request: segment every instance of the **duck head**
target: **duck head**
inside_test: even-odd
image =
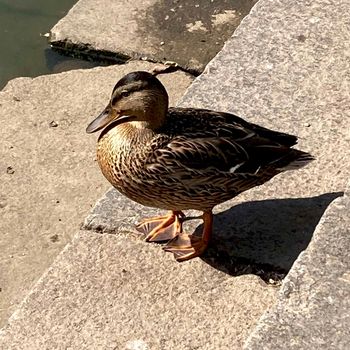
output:
[[[118,81],[113,90],[111,98],[108,104],[101,114],[89,124],[86,130],[87,133],[92,133],[102,129],[108,126],[115,127],[124,123],[128,123],[137,128],[146,128],[154,130],[158,128],[164,123],[168,108],[168,95],[165,88],[159,80],[153,74],[143,71],[136,71],[128,74]]]

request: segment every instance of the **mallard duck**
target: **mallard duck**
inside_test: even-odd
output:
[[[165,88],[155,75],[144,71],[137,71],[128,74],[118,81],[113,90],[110,101],[102,113],[88,125],[86,132],[92,133],[102,129],[98,141],[97,154],[98,162],[103,174],[116,189],[132,200],[146,206],[169,210],[167,215],[144,220],[136,227],[147,234],[146,242],[168,241],[163,249],[173,253],[177,261],[183,261],[201,255],[207,247],[213,230],[213,207],[255,186],[261,185],[279,173],[304,166],[313,159],[312,155],[290,147],[297,143],[297,136],[271,130],[248,122],[232,114],[204,109],[168,107],[168,95]],[[203,231],[201,237],[183,232],[182,225],[185,219],[183,211],[190,209],[202,211]]]

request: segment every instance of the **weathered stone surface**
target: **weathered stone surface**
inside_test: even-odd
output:
[[[93,0],[80,0],[71,10],[51,31],[51,44],[57,48],[102,58],[115,59],[142,58],[147,60],[164,61],[168,60],[176,62],[187,70],[200,72],[222,47],[224,43],[232,34],[242,19],[256,2],[256,0],[222,1],[185,1],[163,0],[132,1],[124,0],[115,1],[111,0],[101,0],[97,2]]]
[[[239,349],[257,318],[273,301],[276,288],[264,284],[255,276],[245,276],[234,278],[213,268],[197,259],[185,264],[179,264],[169,255],[161,251],[158,247],[119,236],[94,234],[90,232],[80,231],[59,256],[53,265],[41,279],[16,313],[11,317],[9,325],[0,332],[0,348],[13,349],[150,349]]]
[[[96,137],[85,134],[85,129],[89,121],[102,110],[107,103],[112,89],[116,81],[130,71],[151,69],[154,65],[144,62],[135,62],[129,64],[89,70],[78,70],[56,75],[44,76],[33,79],[23,78],[12,80],[0,94],[1,147],[0,170],[0,253],[0,327],[28,292],[31,285],[43,273],[60,251],[69,241],[81,222],[83,217],[95,202],[110,186],[103,178],[94,159]],[[191,82],[193,77],[179,72],[174,74],[161,76],[171,95],[172,105],[176,102]]]
[[[283,283],[277,304],[262,317],[256,329],[250,337],[245,347],[246,349],[255,350],[286,349],[290,350],[305,349],[334,349],[345,350],[349,349],[350,337],[350,262],[348,256],[350,248],[350,199],[347,195],[335,200],[326,211],[317,227],[312,240],[307,250],[301,254]]]

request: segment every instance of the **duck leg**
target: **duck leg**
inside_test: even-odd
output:
[[[187,234],[182,232],[175,237],[170,241],[167,244],[163,249],[168,252],[172,252],[174,255],[176,260],[179,262],[185,261],[201,255],[205,251],[207,247],[212,233],[213,227],[213,216],[211,211],[205,211],[202,216],[204,224],[202,235],[202,237]]]
[[[178,211],[172,211],[167,214],[169,215],[147,219],[143,221],[135,227],[140,231],[147,234],[145,240],[148,242],[153,242],[169,240],[174,238],[178,234],[182,231],[182,223],[185,216],[184,212]]]

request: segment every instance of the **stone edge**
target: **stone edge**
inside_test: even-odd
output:
[[[257,324],[245,341],[243,348],[246,350],[265,349],[265,345],[269,347],[269,344],[265,344],[262,348],[262,341],[269,338],[268,334],[271,328],[275,326],[276,330],[280,326],[279,319],[280,319],[279,315],[285,311],[288,300],[291,293],[295,293],[298,294],[298,286],[295,285],[295,281],[302,280],[302,277],[308,274],[309,269],[308,268],[310,261],[313,261],[316,255],[320,254],[323,250],[317,249],[317,247],[322,239],[322,232],[325,225],[327,225],[327,218],[337,205],[344,203],[349,203],[350,198],[350,181],[344,191],[344,195],[333,200],[329,205],[324,213],[315,229],[312,239],[306,250],[301,253],[294,263],[289,272],[283,281],[277,296],[277,300],[274,306],[273,306],[262,315]]]

